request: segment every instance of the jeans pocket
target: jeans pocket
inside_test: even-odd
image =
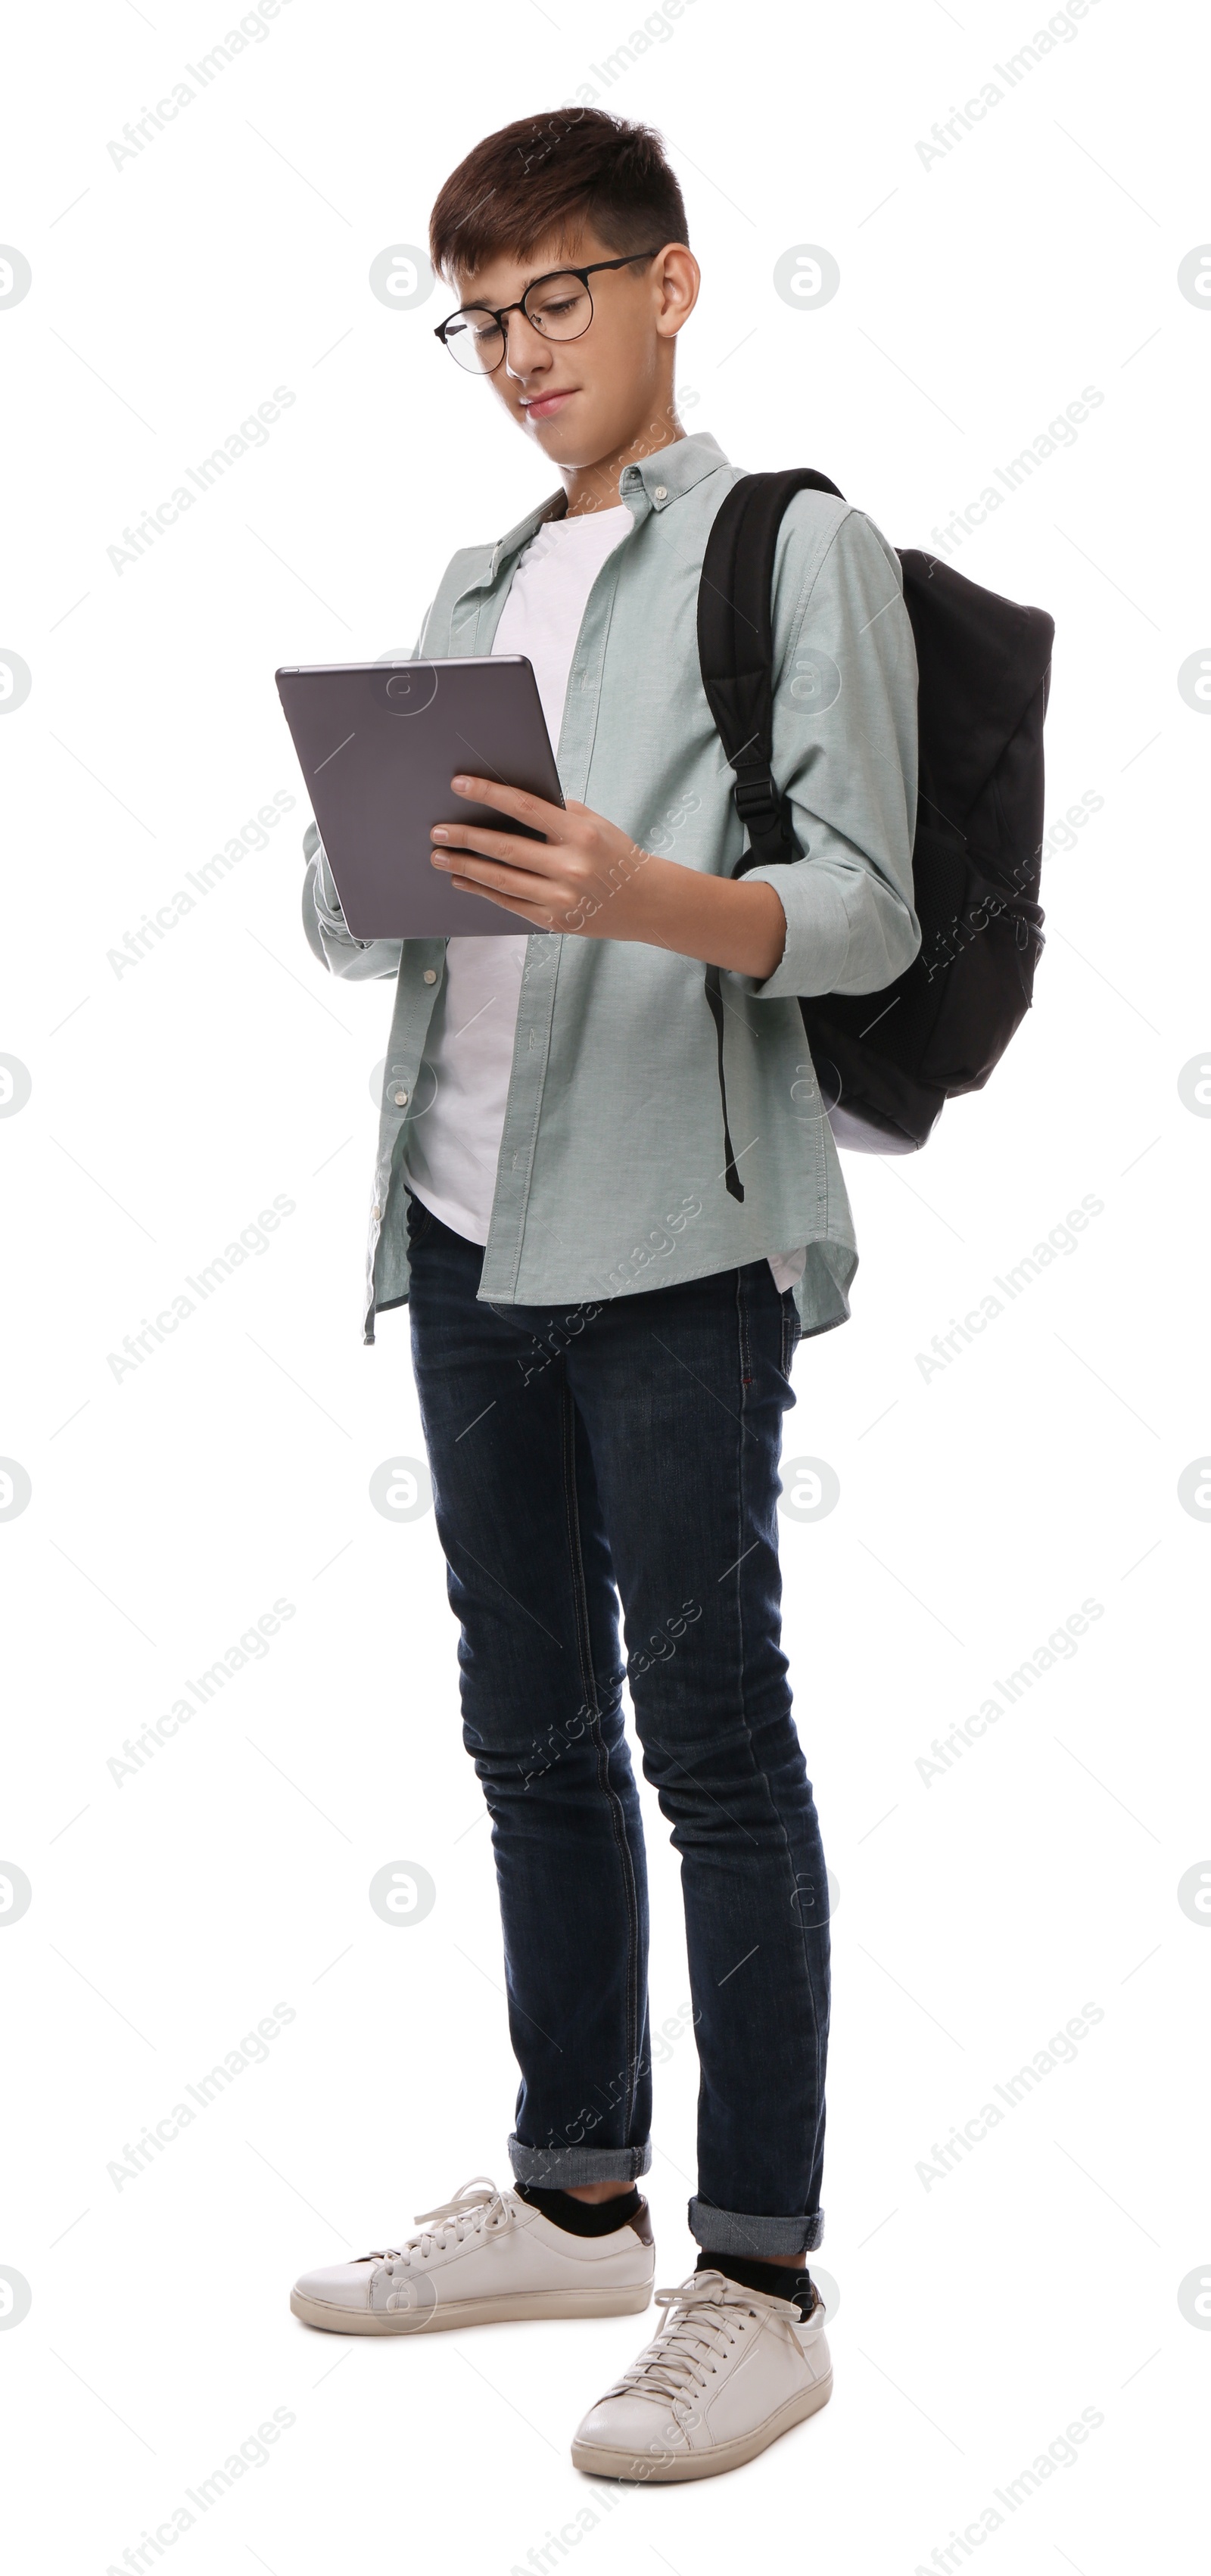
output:
[[[793,1290],[782,1291],[782,1326],[781,1373],[789,1380],[794,1353],[803,1334]]]
[[[406,1213],[407,1238],[410,1248],[420,1242],[431,1229],[435,1221],[433,1214],[413,1193],[408,1192]]]

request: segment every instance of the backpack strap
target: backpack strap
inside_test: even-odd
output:
[[[704,690],[727,757],[736,774],[732,796],[750,843],[732,874],[737,878],[758,864],[789,863],[799,856],[788,799],[780,793],[772,777],[773,673],[772,584],[778,533],[787,505],[800,489],[816,489],[844,498],[828,478],[808,468],[743,477],[728,493],[712,525],[702,566],[697,615],[699,657]],[[724,1179],[729,1194],[742,1203],[745,1193],[737,1170],[728,1121],[724,1060],[724,1011],[719,968],[706,969],[705,992],[715,1025],[725,1153]]]
[[[725,1160],[723,1175],[728,1192],[739,1201],[744,1200],[744,1188],[738,1174],[729,1126],[724,1061],[724,1005],[722,994],[720,968],[712,964],[706,968],[704,983],[705,994],[715,1025],[717,1052],[717,1071],[721,1102]]]
[[[813,489],[844,497],[827,477],[808,468],[743,477],[728,493],[713,523],[703,561],[697,612],[699,656],[704,689],[728,760],[735,771],[734,802],[750,843],[733,873],[738,877],[755,865],[788,862],[800,855],[792,827],[789,800],[781,795],[772,777],[773,675],[772,585],[778,534],[786,508],[798,490]]]

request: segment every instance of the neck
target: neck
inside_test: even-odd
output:
[[[581,515],[617,505],[619,480],[625,467],[658,452],[683,439],[687,434],[677,419],[671,403],[663,422],[654,423],[591,465],[562,469],[562,478],[567,496],[567,515]]]

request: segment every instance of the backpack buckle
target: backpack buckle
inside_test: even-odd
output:
[[[737,812],[748,833],[749,846],[733,873],[740,876],[756,865],[788,863],[800,855],[794,829],[790,800],[779,791],[769,771],[762,775],[737,778],[732,791]]]
[[[767,770],[762,776],[737,778],[733,790],[734,803],[741,820],[748,827],[772,822],[781,812],[781,800],[771,775]]]

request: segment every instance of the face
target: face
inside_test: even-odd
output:
[[[677,429],[673,400],[674,339],[698,298],[699,270],[691,252],[681,244],[663,248],[654,259],[595,275],[589,282],[594,317],[580,337],[562,341],[546,336],[518,311],[507,315],[507,355],[486,382],[530,439],[560,470],[577,471],[614,456],[640,438],[652,447],[672,439]],[[452,282],[460,304],[480,302],[493,311],[517,303],[529,284],[571,258],[581,267],[619,255],[589,233],[572,245],[556,236],[519,262],[511,253],[497,257],[469,277],[457,273]]]

